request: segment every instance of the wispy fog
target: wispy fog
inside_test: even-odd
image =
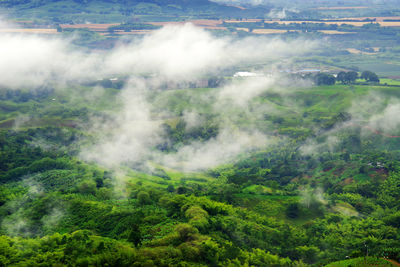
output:
[[[2,74],[0,77],[0,85],[5,87],[14,88],[21,88],[25,87],[32,88],[41,86],[56,82],[60,83],[72,80],[81,80],[90,78],[94,78],[98,70],[99,63],[99,59],[93,55],[75,51],[70,46],[68,41],[57,39],[50,39],[36,36],[0,34],[0,56],[2,59],[0,62],[0,70]]]
[[[348,115],[348,119],[344,121],[339,121],[330,130],[317,129],[322,138],[318,140],[314,137],[307,139],[299,150],[306,155],[317,154],[323,152],[333,152],[338,151],[343,144],[343,137],[350,134],[360,140],[367,139],[374,136],[378,137],[393,138],[399,138],[400,134],[398,130],[400,126],[400,103],[397,98],[391,98],[390,96],[378,93],[375,91],[354,99],[349,108],[345,111]],[[347,134],[343,135],[344,131]]]
[[[168,111],[158,111],[155,115],[153,103],[149,99],[149,94],[161,90],[159,86],[171,81],[176,83],[196,80],[218,75],[223,71],[232,68],[243,68],[248,71],[247,67],[256,63],[270,64],[271,70],[275,64],[293,56],[300,55],[313,49],[318,43],[299,39],[286,41],[277,38],[255,37],[241,39],[230,37],[216,37],[207,31],[189,24],[179,26],[167,26],[148,35],[142,39],[119,45],[110,51],[94,53],[82,50],[72,46],[69,40],[33,36],[0,34],[0,55],[3,59],[0,63],[0,85],[9,88],[29,88],[52,84],[57,88],[60,84],[64,85],[71,81],[78,82],[96,80],[113,76],[125,76],[129,80],[119,94],[119,98],[122,105],[119,111],[110,115],[110,119],[91,119],[88,129],[97,139],[97,143],[82,149],[81,158],[88,160],[93,160],[103,165],[116,167],[122,164],[140,164],[151,161],[186,170],[195,170],[212,167],[231,160],[240,154],[252,149],[265,147],[268,143],[269,138],[255,127],[238,128],[234,126],[238,120],[244,120],[250,123],[261,115],[258,107],[250,107],[250,103],[264,92],[273,89],[278,91],[283,81],[276,73],[259,70],[259,76],[237,79],[233,78],[220,88],[213,89],[210,93],[211,116],[217,118],[218,134],[208,140],[197,140],[179,147],[176,151],[165,154],[156,149],[164,140],[163,118],[172,116]],[[202,116],[189,107],[180,114],[188,127],[195,127],[202,124]],[[91,97],[91,92],[80,92],[77,97]],[[94,88],[93,95],[97,96],[100,88]],[[193,99],[194,104],[199,99]]]
[[[221,88],[211,91],[209,100],[213,116],[217,118],[219,131],[217,136],[205,141],[194,141],[179,147],[176,151],[165,154],[155,150],[155,146],[163,142],[162,118],[170,116],[167,111],[152,115],[152,103],[147,101],[148,88],[170,80],[177,82],[215,75],[227,68],[256,62],[269,61],[272,65],[277,60],[309,51],[316,44],[300,40],[286,42],[279,39],[253,38],[240,39],[216,38],[209,33],[190,24],[182,26],[166,27],[146,37],[142,41],[117,48],[107,59],[105,65],[118,73],[138,76],[152,74],[145,80],[134,77],[121,93],[124,105],[123,111],[110,121],[100,124],[107,134],[94,146],[82,153],[83,158],[97,161],[110,166],[122,164],[141,164],[148,160],[154,161],[168,166],[189,171],[209,168],[230,161],[240,154],[253,149],[265,147],[268,143],[269,137],[254,128],[250,130],[238,129],[235,125],[239,119],[250,121],[259,116],[258,109],[249,109],[250,102],[264,92],[268,91],[277,84],[274,74],[232,80]],[[201,124],[202,117],[188,107],[182,114],[188,128]],[[191,103],[197,103],[199,99],[192,99]]]
[[[141,41],[119,46],[113,50],[102,53],[84,52],[71,45],[69,40],[26,35],[0,34],[0,55],[3,59],[0,63],[0,70],[2,74],[0,78],[0,85],[13,88],[28,87],[37,87],[48,83],[74,81],[82,81],[99,78],[109,75],[122,75],[155,74],[161,78],[184,80],[190,79],[244,62],[279,59],[284,56],[290,56],[308,51],[313,44],[312,42],[295,40],[290,42],[286,42],[279,39],[270,40],[264,37],[239,39],[225,38],[216,38],[206,31],[189,24],[181,26],[167,26],[147,36]]]

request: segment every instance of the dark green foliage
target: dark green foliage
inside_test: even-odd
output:
[[[76,265],[80,266],[95,265],[128,266],[132,266],[137,260],[136,254],[135,250],[128,245],[117,241],[94,236],[88,231],[78,231],[71,234],[65,235],[56,234],[42,239],[32,239],[28,240],[14,239],[3,236],[0,237],[2,246],[2,265],[7,266],[23,265],[32,266],[42,266],[46,263],[46,266],[59,265]]]
[[[175,189],[173,185],[168,185],[167,190],[168,192],[172,192],[171,193],[175,191]]]
[[[326,73],[318,73],[314,78],[315,83],[318,85],[334,85],[336,80],[334,76]]]
[[[142,205],[151,204],[151,201],[150,196],[147,192],[143,191],[140,191],[137,195],[137,199],[139,204]]]
[[[183,144],[188,144],[194,141],[206,141],[217,136],[219,130],[217,125],[213,122],[211,118],[207,118],[209,119],[202,125],[194,127],[187,127],[186,123],[183,119],[179,119],[179,120],[173,128],[168,124],[163,125],[166,139],[167,137],[170,142],[159,147],[162,150],[174,150]]]
[[[358,73],[354,71],[350,71],[348,72],[339,72],[336,79],[341,82],[344,83],[348,84],[350,83],[354,83],[358,77]]]
[[[151,24],[137,23],[122,23],[122,24],[114,26],[109,27],[109,29],[110,31],[121,30],[128,32],[129,32],[132,30],[153,30],[161,28],[160,26],[156,26]]]
[[[299,208],[299,204],[297,203],[294,203],[290,204],[287,208],[286,212],[286,216],[292,219],[297,218],[299,215],[300,210]]]
[[[369,71],[363,71],[360,77],[361,78],[366,80],[367,81],[371,82],[375,82],[379,83],[379,78],[376,73]]]
[[[43,88],[38,88],[35,90],[26,91],[24,90],[18,90],[6,89],[2,88],[0,91],[0,100],[9,100],[17,103],[26,102],[29,100],[34,100],[39,101],[45,99],[51,95],[54,91],[54,89],[53,88],[44,86]],[[16,106],[1,106],[1,109],[4,109],[10,111],[14,111],[12,110],[16,108]]]
[[[139,226],[137,224],[133,224],[130,231],[127,239],[128,241],[133,243],[136,247],[137,246],[141,244],[142,237],[141,235]]]
[[[85,180],[83,181],[77,185],[77,191],[82,194],[90,194],[94,195],[96,192],[96,185],[95,181],[91,180]]]
[[[28,133],[23,134],[19,133],[0,131],[0,151],[1,155],[0,160],[0,170],[1,182],[4,182],[12,180],[16,180],[29,173],[33,173],[51,169],[68,168],[68,162],[61,158],[57,159],[53,159],[58,155],[56,153],[44,151],[39,147],[30,145],[28,142],[34,138]]]

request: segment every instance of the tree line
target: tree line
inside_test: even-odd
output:
[[[363,71],[360,76],[357,71],[352,71],[344,72],[346,71],[341,71],[335,76],[331,74],[325,73],[320,72],[314,76],[314,81],[316,85],[333,85],[337,82],[341,82],[343,84],[354,84],[358,78],[363,79],[367,82],[375,83],[379,83],[381,81],[380,80],[377,74],[371,71]]]

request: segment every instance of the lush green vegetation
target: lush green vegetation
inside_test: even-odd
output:
[[[125,23],[115,26],[108,27],[109,31],[120,30],[122,30],[128,32],[132,30],[152,30],[161,28],[160,26],[150,25],[152,24],[136,23]]]
[[[357,258],[349,260],[340,261],[329,264],[327,267],[332,267],[351,266],[356,266],[354,267],[361,266],[386,266],[390,267],[391,266],[395,266],[393,263],[387,260],[381,258],[367,257],[359,257],[361,258]]]
[[[86,121],[86,113],[99,116],[107,110],[116,110],[118,89],[107,88],[95,102],[108,100],[108,106],[99,107],[84,99],[71,97],[71,92],[49,91],[23,96],[23,91],[3,94],[4,107],[1,112],[7,122],[30,112],[35,106],[36,120],[23,123],[17,127],[3,123],[0,139],[0,169],[1,261],[5,265],[73,264],[158,266],[177,265],[281,266],[308,264],[325,264],[350,257],[361,257],[367,253],[377,257],[384,255],[396,260],[400,255],[399,230],[399,198],[400,172],[398,158],[399,139],[386,137],[364,128],[363,124],[343,126],[356,114],[348,113],[353,101],[378,92],[382,97],[381,110],[385,109],[385,99],[399,98],[398,88],[384,86],[335,84],[337,85],[295,89],[280,94],[269,92],[255,99],[251,105],[276,105],[280,110],[264,115],[262,120],[255,124],[261,131],[267,123],[277,135],[274,144],[265,150],[241,156],[239,161],[212,169],[203,173],[184,173],[153,163],[153,172],[129,169],[122,175],[95,165],[84,163],[78,159],[78,147],[91,142],[91,137],[76,126],[62,124],[66,121]],[[159,92],[149,98],[156,103],[154,113],[167,109],[170,113],[170,118],[165,119],[165,137],[170,140],[163,150],[172,152],[194,140],[209,140],[219,132],[217,121],[223,117],[216,117],[206,95],[214,94],[219,88],[172,90]],[[189,107],[202,112],[209,119],[200,128],[185,128],[181,112]],[[302,152],[311,138],[315,140],[315,153]],[[330,138],[335,138],[336,145],[330,150],[322,149]],[[250,121],[239,119],[234,121],[238,127],[246,127]],[[237,110],[232,109],[222,115],[235,117]],[[57,125],[48,126],[45,120],[59,121]],[[86,112],[80,111],[80,105],[86,106]],[[362,264],[352,260],[350,264]]]

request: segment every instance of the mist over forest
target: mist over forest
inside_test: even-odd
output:
[[[399,266],[400,257],[400,9],[396,0],[366,1],[203,0],[133,1],[104,0],[16,1],[0,0],[0,266],[368,266]]]

